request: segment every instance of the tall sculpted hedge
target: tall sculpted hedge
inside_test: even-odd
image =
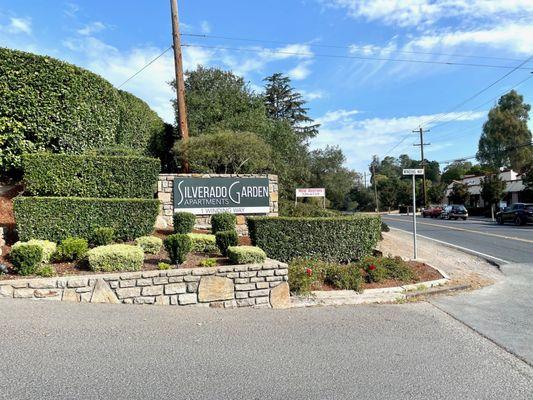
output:
[[[147,151],[153,136],[161,137],[163,133],[163,123],[144,102],[132,95],[122,94],[103,78],[89,71],[53,58],[0,47],[0,178],[17,177],[20,172],[21,154],[25,152],[33,152],[46,150],[57,153],[81,153],[90,149],[122,144],[129,147],[140,148]]]

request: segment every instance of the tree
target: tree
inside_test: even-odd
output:
[[[468,189],[468,185],[459,182],[455,182],[452,187],[452,189],[448,197],[451,204],[464,204],[468,200],[470,195]]]
[[[491,208],[491,212],[492,220],[494,220],[494,206],[502,199],[505,187],[505,182],[501,179],[497,173],[487,175],[480,180],[481,189],[480,193],[484,200],[490,204]]]
[[[196,70],[186,72],[185,88],[188,122],[191,136],[195,136],[225,130],[252,132],[256,133],[262,130],[269,123],[261,96],[253,92],[241,77],[237,76],[231,72],[215,68],[205,68],[199,65]],[[175,81],[170,84],[175,88]],[[175,109],[177,104],[173,101]]]
[[[448,184],[454,181],[462,179],[472,167],[472,163],[467,161],[463,161],[457,160],[446,166],[441,177],[442,182]]]
[[[442,183],[434,183],[436,184],[431,184],[428,189],[428,196],[429,202],[433,204],[437,204],[441,203],[444,197],[445,190],[446,188],[446,184]]]
[[[303,107],[306,103],[301,94],[297,92],[292,88],[290,78],[280,73],[276,73],[264,79],[265,83],[264,101],[268,117],[275,120],[279,120],[288,121],[291,126],[304,140],[314,137],[318,134],[318,130],[319,124],[314,124],[312,119],[307,114],[308,108]]]
[[[179,164],[180,158],[183,154],[187,154],[190,164],[192,170],[196,172],[222,173],[226,174],[249,173],[258,173],[267,172],[271,164],[270,158],[271,154],[271,147],[253,133],[224,131],[213,134],[190,138],[187,142],[179,141],[175,148],[175,153]]]
[[[480,163],[489,167],[494,170],[501,168],[510,168],[520,172],[532,156],[531,145],[532,135],[528,128],[527,123],[529,117],[530,105],[523,102],[523,96],[519,95],[514,89],[500,98],[497,105],[490,110],[488,115],[488,119],[483,126],[483,131],[479,141],[478,150],[476,157]]]

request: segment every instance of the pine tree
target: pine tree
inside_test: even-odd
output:
[[[287,121],[296,132],[305,140],[317,136],[319,124],[314,124],[312,119],[307,115],[308,108],[304,107],[306,103],[301,94],[295,91],[291,84],[290,78],[285,76],[281,73],[276,73],[264,79],[265,83],[266,81],[264,99],[267,114],[271,119],[278,120]]]

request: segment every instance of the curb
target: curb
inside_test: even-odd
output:
[[[384,288],[367,289],[360,293],[350,290],[316,291],[312,291],[310,295],[304,296],[291,296],[291,308],[296,308],[316,306],[326,306],[349,305],[369,304],[392,303],[404,300],[451,291],[455,291],[470,288],[470,285],[461,285],[448,288],[436,288],[445,284],[450,281],[449,276],[438,268],[426,263],[426,264],[437,271],[444,277],[439,279],[400,286]]]

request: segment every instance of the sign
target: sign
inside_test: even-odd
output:
[[[424,175],[424,169],[403,169],[403,175]]]
[[[222,212],[230,212],[234,214],[266,214],[270,212],[269,179],[267,178],[194,178],[184,177],[174,179],[173,194],[174,212],[183,211],[190,212],[196,215],[209,215]]]
[[[297,188],[296,191],[296,197],[325,197],[325,188]]]

